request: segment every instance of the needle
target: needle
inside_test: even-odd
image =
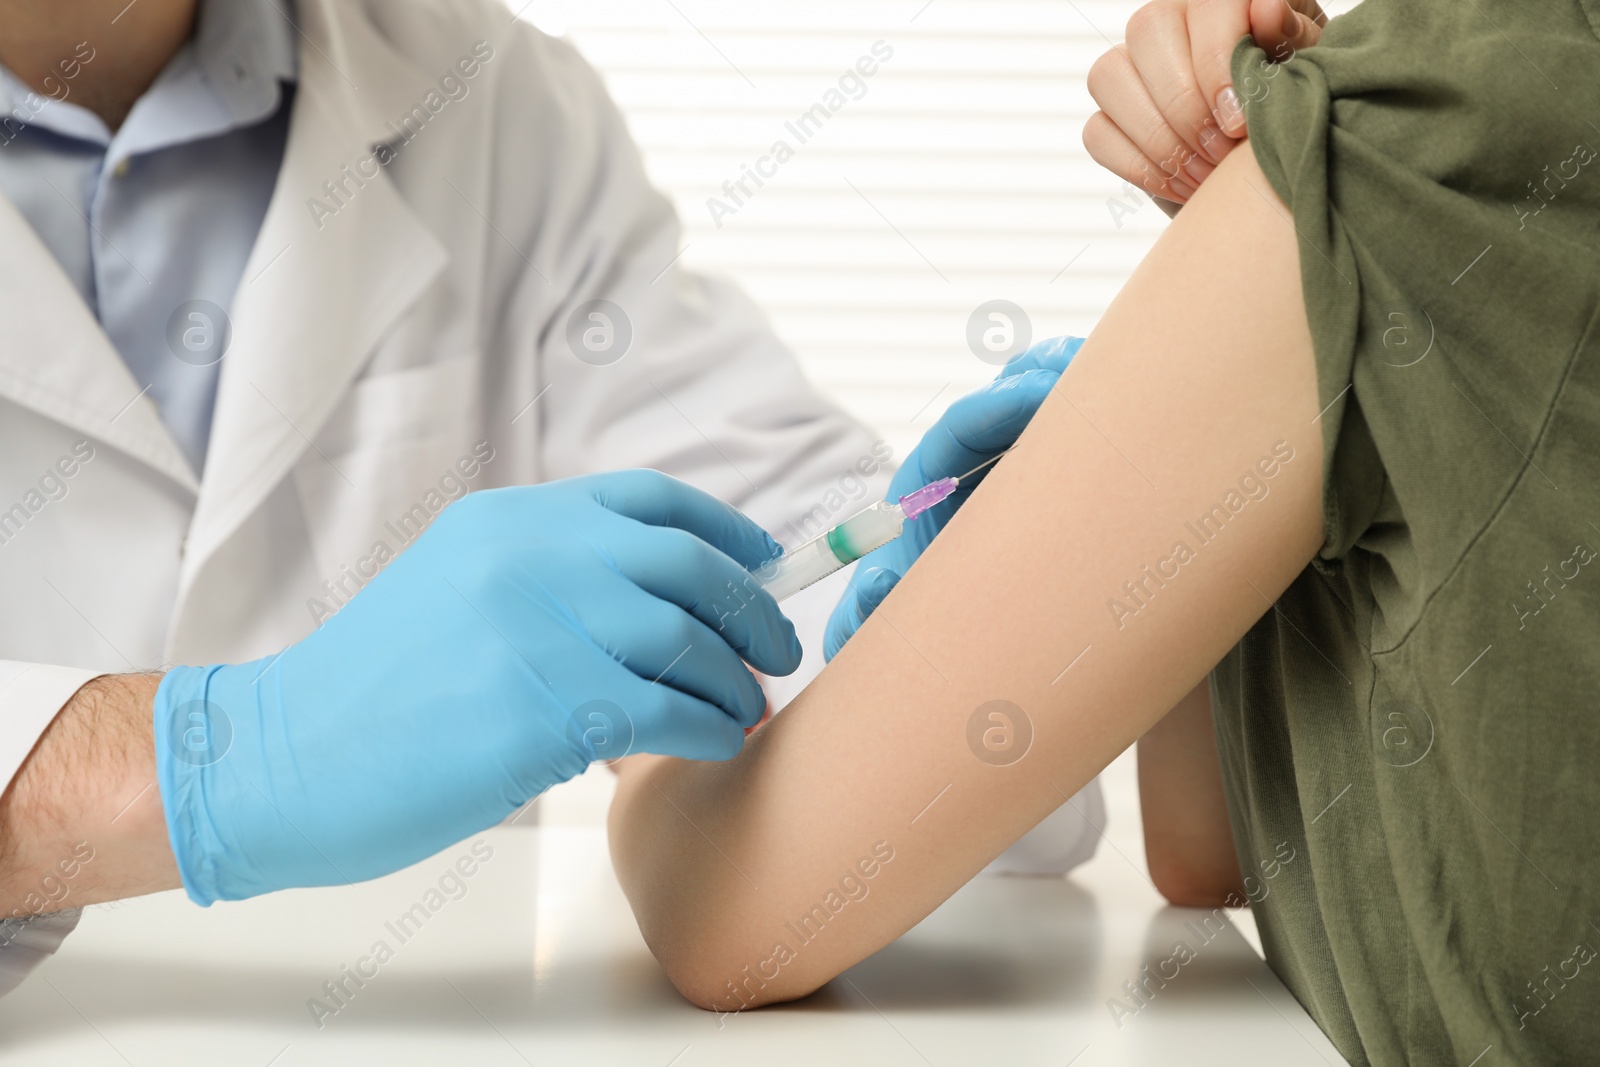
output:
[[[972,469],[954,479],[959,484],[965,482],[966,479],[986,467],[996,462],[1014,448],[1014,445],[991,457]]]

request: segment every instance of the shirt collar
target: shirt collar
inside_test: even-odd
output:
[[[299,74],[292,0],[200,0],[196,30],[134,107],[118,136],[131,135],[138,145],[125,145],[129,153],[253,124],[273,114],[281,104],[281,82],[294,82]],[[69,95],[63,100],[37,93],[0,64],[0,112],[18,126],[37,126],[67,137],[109,147],[114,137],[99,117],[71,100],[71,79],[61,80]],[[157,123],[171,135],[138,129],[139,111],[176,90],[183,108],[208,112],[190,129],[177,129],[168,120]]]
[[[238,125],[256,122],[275,111],[279,100],[279,82],[294,82],[298,73],[293,0],[283,0],[283,7],[273,0],[202,0],[194,46],[197,60],[218,98]]]

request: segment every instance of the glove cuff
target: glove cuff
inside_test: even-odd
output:
[[[157,782],[163,806],[169,841],[187,896],[202,907],[224,898],[218,887],[219,875],[215,859],[223,850],[207,805],[206,771],[229,752],[232,742],[232,721],[220,707],[208,700],[212,679],[222,667],[171,667],[158,687],[153,704],[153,723]]]

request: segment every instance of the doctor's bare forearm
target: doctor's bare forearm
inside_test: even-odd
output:
[[[156,787],[151,710],[160,674],[103,676],[85,684],[59,712],[0,799],[0,918],[42,914],[176,887],[181,885],[168,842],[160,794]]]

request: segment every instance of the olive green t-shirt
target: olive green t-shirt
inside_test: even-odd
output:
[[[1212,697],[1235,837],[1245,872],[1273,878],[1255,909],[1269,962],[1353,1064],[1600,1064],[1600,335],[1600,0],[1370,0],[1329,26],[1321,44],[1272,66],[1247,40],[1232,62],[1256,159],[1294,217],[1321,395],[1326,542],[1315,561],[1213,672]],[[1274,865],[1284,844],[1301,858]]]

